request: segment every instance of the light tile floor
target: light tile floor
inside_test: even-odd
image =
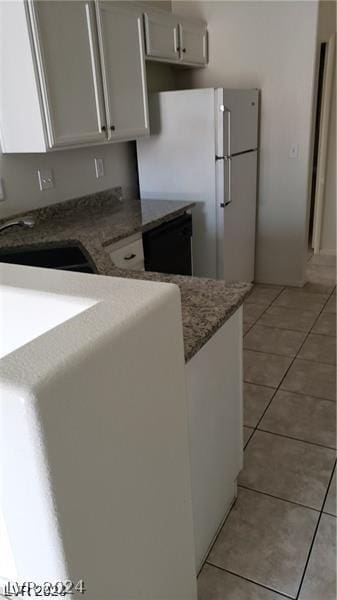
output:
[[[308,283],[301,289],[274,286],[256,285],[244,306],[244,425],[245,465],[239,479],[238,497],[209,555],[198,580],[199,600],[281,600],[285,598],[297,600],[336,600],[336,322],[335,258],[310,256],[307,273]]]

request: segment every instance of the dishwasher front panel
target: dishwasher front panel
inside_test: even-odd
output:
[[[143,234],[143,239],[145,270],[171,274],[188,275],[192,275],[192,253],[191,248],[192,226],[192,218],[190,214],[185,214],[144,233]]]

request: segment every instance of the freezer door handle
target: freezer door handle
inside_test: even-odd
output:
[[[227,117],[227,156],[231,156],[231,110],[224,105],[220,105],[220,110],[225,113],[226,113]]]
[[[225,106],[225,110],[227,117],[227,155],[230,156],[231,154],[231,111],[227,108]]]

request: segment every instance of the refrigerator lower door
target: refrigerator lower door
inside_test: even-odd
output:
[[[249,282],[254,281],[255,250],[256,208],[257,186],[257,151],[234,156],[231,161],[219,160],[216,163],[217,174],[216,178],[217,190],[217,278],[229,281],[242,281]]]

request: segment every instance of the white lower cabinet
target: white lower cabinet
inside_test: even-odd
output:
[[[116,243],[106,247],[106,249],[114,265],[118,268],[130,270],[144,271],[144,256],[142,238],[141,234],[136,234]]]
[[[242,307],[230,318],[186,365],[191,467],[192,499],[196,554],[196,568],[199,570],[221,525],[236,496],[236,481],[243,464],[243,439],[242,360]]]

